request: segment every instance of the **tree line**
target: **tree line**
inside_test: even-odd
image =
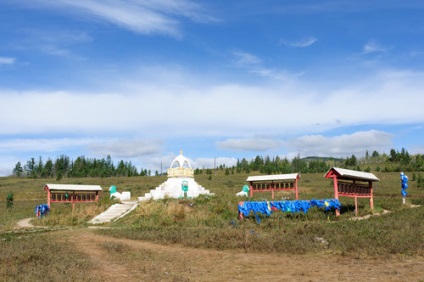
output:
[[[263,174],[310,173],[325,173],[333,166],[363,171],[371,171],[371,165],[375,171],[391,172],[398,171],[424,171],[424,154],[410,155],[406,149],[402,148],[400,152],[392,148],[388,156],[386,153],[381,154],[374,150],[371,154],[366,150],[365,157],[358,158],[354,155],[346,158],[329,158],[315,157],[301,158],[299,155],[291,160],[278,156],[274,157],[266,156],[257,156],[251,160],[243,159],[238,159],[236,165],[229,167],[220,164],[216,169],[224,171],[226,175],[237,173],[249,173],[253,171],[257,171]],[[44,178],[53,178],[60,179],[63,177],[105,177],[120,176],[124,177],[139,176],[150,176],[152,171],[141,168],[139,171],[130,161],[126,162],[122,160],[115,165],[109,155],[105,158],[100,159],[90,158],[83,156],[77,157],[74,161],[65,155],[61,155],[54,161],[49,158],[44,162],[42,157],[29,159],[23,166],[19,161],[13,170],[13,175],[17,177]],[[204,173],[212,175],[212,168],[202,169],[197,168],[193,173],[198,174]],[[160,174],[156,170],[155,175]]]
[[[306,173],[325,173],[333,166],[361,171],[371,171],[371,166],[377,171],[391,172],[400,171],[424,171],[424,155],[418,154],[412,157],[406,149],[402,148],[400,152],[392,148],[389,155],[375,151],[370,154],[367,150],[364,157],[359,158],[354,155],[346,158],[335,158],[313,157],[301,158],[299,155],[291,160],[277,156],[272,158],[269,156],[257,156],[250,161],[245,158],[237,160],[237,165],[230,167],[223,165],[219,165],[216,169],[224,170],[225,174],[244,173],[248,173],[255,171],[265,174]],[[195,174],[203,173],[203,169],[196,169]],[[206,174],[212,174],[212,169],[206,169]]]
[[[42,178],[55,178],[59,180],[64,177],[76,178],[87,177],[106,177],[119,176],[126,177],[151,175],[151,171],[146,169],[141,169],[139,172],[136,167],[129,161],[125,163],[122,159],[116,166],[109,155],[105,158],[100,159],[92,158],[87,158],[84,156],[80,156],[73,160],[71,160],[67,155],[61,155],[56,160],[48,159],[44,162],[42,157],[29,159],[23,166],[21,162],[16,163],[12,173],[17,177]]]

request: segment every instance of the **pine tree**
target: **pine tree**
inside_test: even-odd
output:
[[[22,167],[21,162],[17,162],[14,169],[13,170],[13,175],[17,177],[19,177],[23,176],[23,172],[24,172]]]

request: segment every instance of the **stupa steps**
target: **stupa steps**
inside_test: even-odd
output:
[[[124,203],[112,205],[109,209],[97,216],[88,222],[92,224],[97,224],[109,222],[120,218],[125,215],[129,212],[133,210],[138,204],[138,202],[124,202]]]

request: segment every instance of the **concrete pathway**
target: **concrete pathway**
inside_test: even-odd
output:
[[[118,204],[113,204],[109,209],[90,220],[88,223],[93,224],[100,224],[109,222],[117,220],[121,218],[133,210],[137,207],[139,203],[137,202],[132,202],[129,201]]]

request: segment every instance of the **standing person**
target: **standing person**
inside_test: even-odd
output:
[[[401,184],[402,190],[401,188],[401,193],[403,197],[403,203],[404,205],[406,201],[407,191],[406,191],[408,187],[408,178],[402,171],[400,174]]]

